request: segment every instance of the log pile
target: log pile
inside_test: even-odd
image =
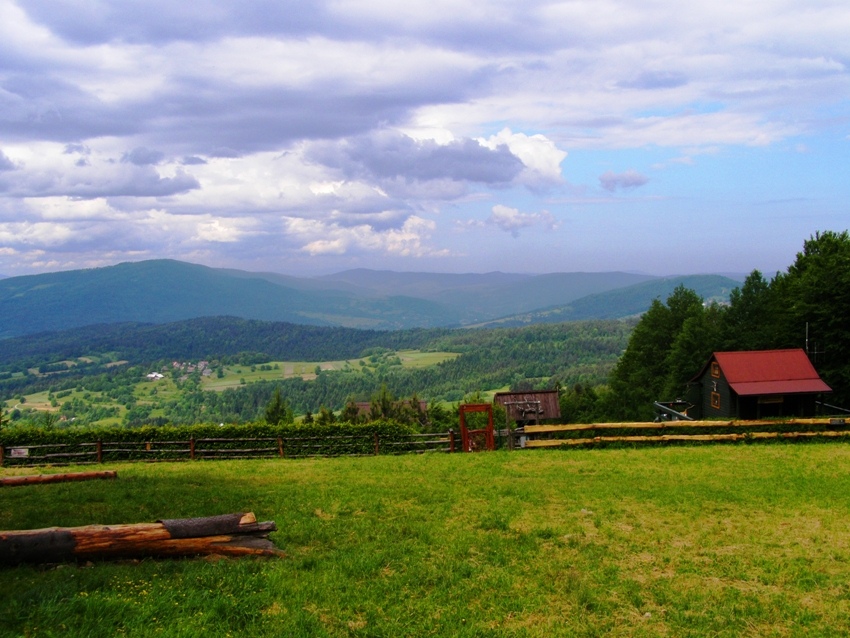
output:
[[[269,533],[277,529],[274,522],[257,522],[254,513],[236,513],[226,515],[198,518],[160,520],[155,523],[108,525],[95,525],[67,528],[54,527],[36,530],[0,531],[0,565],[16,565],[22,563],[49,563],[76,560],[213,555],[236,556],[284,556],[268,538]]]
[[[112,479],[117,477],[117,472],[113,471],[95,471],[93,472],[85,472],[54,474],[46,474],[15,476],[0,478],[0,486],[19,486],[23,485],[36,484],[103,479]]]

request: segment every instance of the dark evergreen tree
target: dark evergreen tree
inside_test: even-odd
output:
[[[754,270],[745,280],[742,286],[731,291],[729,305],[724,314],[721,331],[719,349],[725,351],[761,350],[775,348],[779,342],[779,324],[782,311],[775,288],[765,279],[760,271]]]
[[[664,391],[670,384],[670,355],[674,345],[688,319],[699,316],[703,311],[703,300],[693,291],[679,285],[668,298],[665,304],[656,299],[635,327],[626,349],[612,373],[610,383],[614,396],[612,418],[623,420],[650,420],[654,417],[653,401],[664,400]]]
[[[828,231],[816,234],[804,243],[803,251],[797,254],[795,262],[774,280],[775,293],[781,305],[780,323],[776,343],[778,347],[807,347],[810,358],[823,378],[834,390],[831,401],[850,409],[850,330],[848,322],[850,317],[850,235],[847,230],[840,232]]]
[[[268,424],[273,425],[292,423],[294,418],[287,401],[282,398],[280,387],[276,388],[271,401],[267,406],[265,410],[265,419]]]

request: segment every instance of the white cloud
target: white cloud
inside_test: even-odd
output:
[[[502,145],[507,146],[513,154],[520,158],[525,166],[523,173],[516,181],[531,186],[540,186],[557,184],[562,182],[561,164],[567,156],[567,152],[557,148],[553,142],[542,134],[528,135],[521,133],[514,133],[508,128],[504,128],[497,134],[485,139],[479,139],[480,143],[494,150]]]
[[[509,207],[502,205],[494,205],[491,214],[487,219],[485,223],[489,225],[495,226],[504,231],[510,233],[514,238],[518,237],[520,230],[536,226],[540,226],[545,229],[554,230],[558,225],[556,219],[547,211],[543,211],[539,213],[522,213],[518,209]]]
[[[334,224],[325,224],[312,220],[303,220],[293,219],[287,220],[287,232],[305,241],[302,250],[311,255],[333,254],[338,255],[350,253],[377,252],[381,254],[405,257],[446,256],[450,253],[444,249],[437,249],[427,245],[435,226],[433,221],[412,216],[400,228],[379,231],[368,225],[345,227]]]

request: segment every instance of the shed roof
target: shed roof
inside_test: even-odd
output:
[[[711,360],[716,360],[726,380],[734,392],[741,396],[790,394],[832,392],[831,388],[820,378],[814,367],[803,349],[788,349],[784,350],[749,351],[737,352],[715,352]]]

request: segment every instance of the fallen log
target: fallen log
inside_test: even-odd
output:
[[[22,563],[48,563],[75,560],[212,555],[237,556],[284,556],[268,538],[269,533],[277,529],[274,521],[258,522],[253,513],[237,513],[212,517],[160,520],[154,523],[107,525],[95,525],[67,528],[54,527],[35,530],[0,531],[0,565],[14,565]]]
[[[112,479],[117,477],[117,471],[96,471],[94,472],[86,472],[51,474],[27,475],[0,478],[0,486],[17,486],[33,484],[55,483],[59,482],[80,481],[102,479]]]

